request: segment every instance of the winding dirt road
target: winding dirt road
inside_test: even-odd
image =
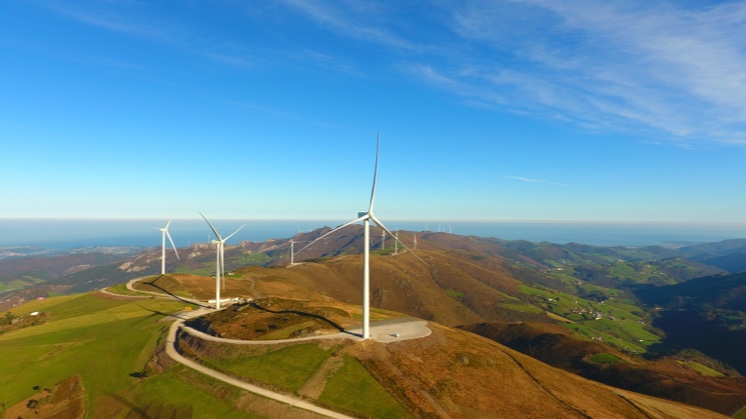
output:
[[[302,399],[275,392],[245,382],[217,371],[213,370],[202,365],[179,354],[175,347],[177,330],[183,326],[184,319],[182,318],[175,321],[170,328],[167,339],[166,351],[169,356],[176,361],[186,366],[204,374],[229,384],[243,389],[267,398],[274,400],[302,409],[333,418],[353,419],[351,417],[326,409],[314,405]],[[204,314],[213,310],[204,309],[200,309],[189,313],[195,315],[194,317]]]
[[[176,348],[176,338],[179,328],[194,336],[211,341],[245,345],[263,345],[301,341],[344,338],[361,341],[361,329],[352,329],[348,331],[333,334],[291,339],[260,341],[252,341],[222,338],[209,335],[184,325],[185,320],[201,316],[215,311],[214,309],[205,307],[204,302],[192,299],[176,297],[160,293],[135,290],[132,284],[144,278],[136,278],[127,283],[128,290],[192,302],[202,307],[192,311],[182,311],[172,315],[175,319],[169,330],[166,345],[166,353],[174,360],[186,366],[211,377],[267,398],[332,418],[340,418],[353,419],[351,417],[317,406],[303,399],[271,391],[248,383],[202,365],[181,355]],[[431,334],[426,321],[409,318],[401,318],[376,322],[371,325],[371,338],[384,343],[424,337]]]

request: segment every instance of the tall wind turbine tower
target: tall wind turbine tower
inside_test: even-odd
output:
[[[300,242],[290,239],[290,265],[288,266],[293,266],[294,264],[294,254],[295,256],[294,248],[294,244],[299,243],[305,243],[305,241]]]
[[[382,236],[381,249],[385,249],[385,241],[386,235],[385,231],[382,231]]]
[[[212,243],[215,243],[217,247],[216,266],[216,309],[220,310],[220,288],[221,274],[224,274],[224,248],[225,242],[245,226],[244,224],[228,236],[223,239],[218,232],[204,215],[201,212],[200,214],[210,227],[218,240],[213,240]]]
[[[162,232],[162,264],[161,275],[165,275],[166,269],[166,238],[167,236],[174,250],[177,259],[180,259],[178,253],[177,249],[168,231],[168,229],[174,217],[173,215],[168,221],[165,227],[160,229],[156,228]]]
[[[363,221],[364,230],[363,277],[363,315],[362,338],[366,339],[370,338],[370,300],[369,296],[370,292],[370,222],[372,221],[392,237],[395,237],[373,213],[377,179],[380,145],[380,133],[377,138],[377,144],[375,165],[372,190],[369,205],[367,212],[359,212],[357,218],[328,232],[314,240],[302,249],[301,251],[312,245],[317,241],[349,225]],[[407,248],[403,243],[399,242],[403,247]],[[415,255],[418,259],[422,259]]]
[[[397,255],[398,253],[398,228],[395,232],[394,239],[395,239],[394,244],[394,253],[392,254]]]

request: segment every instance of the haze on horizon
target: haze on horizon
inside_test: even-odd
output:
[[[746,169],[743,161],[746,138],[746,2],[538,1],[393,2],[273,1],[254,3],[196,1],[177,5],[145,1],[57,1],[11,0],[0,3],[0,129],[3,182],[0,218],[86,218],[167,219],[174,211],[193,219],[198,211],[213,219],[349,219],[367,207],[373,172],[376,132],[382,133],[376,212],[382,219],[458,220],[646,221],[743,223],[746,199],[740,192]]]

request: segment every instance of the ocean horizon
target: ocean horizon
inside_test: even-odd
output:
[[[746,238],[746,224],[663,222],[579,222],[557,221],[430,221],[392,220],[386,222],[387,228],[419,232],[442,232],[467,236],[490,237],[507,240],[543,241],[561,244],[574,243],[603,246],[636,246],[689,244]],[[83,219],[0,219],[0,246],[36,246],[57,249],[98,246],[159,246],[161,242],[160,228],[164,227],[167,220]],[[326,226],[335,227],[349,220],[267,220],[245,219],[219,219],[210,221],[224,238],[241,226],[246,225],[227,242],[232,245],[242,241],[262,242],[271,239],[287,239],[301,232],[307,232]],[[177,247],[183,247],[199,242],[210,242],[214,237],[209,227],[202,219],[174,219],[168,229]]]

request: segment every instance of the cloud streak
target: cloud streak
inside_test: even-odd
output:
[[[305,14],[322,27],[351,38],[388,47],[397,61],[396,68],[423,82],[451,92],[479,106],[494,106],[514,112],[573,123],[585,129],[640,134],[660,140],[687,143],[746,144],[746,71],[746,2],[687,6],[676,2],[523,0],[504,1],[476,0],[457,3],[435,2],[433,7],[418,10],[418,31],[401,24],[411,7],[362,6],[355,2],[282,0],[283,4]]]
[[[624,0],[597,1],[593,0],[476,0],[418,3],[315,0],[276,0],[248,13],[240,5],[226,4],[219,7],[234,8],[248,20],[271,19],[275,25],[295,25],[299,17],[317,30],[348,39],[354,47],[346,50],[314,45],[293,44],[294,52],[275,52],[280,59],[305,60],[326,69],[356,77],[377,76],[362,74],[364,68],[381,68],[452,93],[470,105],[493,108],[571,124],[590,131],[613,132],[644,136],[649,141],[668,141],[683,144],[713,143],[746,145],[746,23],[746,2],[707,4],[691,2]],[[94,8],[78,6],[71,2],[59,1],[43,5],[66,17],[104,29],[188,49],[226,65],[249,68],[256,64],[261,50],[248,55],[243,46],[254,40],[212,28],[215,33],[198,33],[209,29],[175,17],[155,18],[149,5],[126,2],[103,2]],[[369,66],[371,58],[388,65]],[[362,55],[363,48],[376,46]]]
[[[552,185],[557,186],[567,186],[564,184],[559,183],[543,180],[533,179],[517,176],[507,176],[507,179],[508,178],[528,183],[540,183]]]
[[[464,57],[457,66],[442,64],[430,70],[450,80],[444,87],[463,85],[487,95],[498,95],[509,98],[516,108],[545,115],[556,114],[587,127],[609,128],[630,132],[645,131],[679,142],[713,142],[746,144],[742,128],[746,123],[746,71],[746,45],[743,28],[746,23],[746,4],[738,3],[694,9],[677,8],[675,4],[657,3],[533,0],[496,3],[473,1],[452,14],[451,29],[460,37],[480,45],[485,54]],[[461,75],[466,64],[470,69],[468,78]]]

